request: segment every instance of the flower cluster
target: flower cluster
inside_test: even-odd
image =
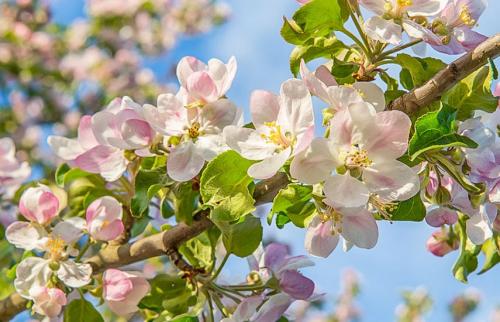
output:
[[[402,30],[406,32],[410,38],[424,41],[438,51],[449,54],[459,54],[473,49],[487,37],[472,30],[486,7],[486,0],[393,0],[389,1],[381,0],[358,0],[361,5],[376,14],[365,22],[365,28],[367,35],[376,41],[398,45],[402,43]]]

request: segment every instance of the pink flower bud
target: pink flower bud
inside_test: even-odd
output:
[[[44,185],[38,185],[40,186],[28,188],[21,196],[19,204],[19,210],[24,217],[30,221],[44,225],[50,223],[54,217],[58,216],[59,208],[59,201],[55,194],[50,189],[50,188]]]
[[[116,239],[124,230],[124,226],[122,220],[122,215],[123,213],[122,206],[116,199],[106,196],[98,199],[91,203],[86,212],[87,227],[90,234],[95,240],[108,241]]]
[[[52,318],[57,317],[61,312],[62,306],[66,305],[67,301],[66,294],[61,290],[57,288],[38,287],[30,290],[30,295],[33,299],[34,302],[33,309],[36,313]]]
[[[150,286],[146,279],[138,272],[125,272],[115,269],[107,269],[103,275],[103,297],[112,311],[118,315],[123,316],[127,316],[138,310],[137,306],[140,301],[150,290]]]
[[[427,241],[426,246],[429,251],[436,256],[442,257],[448,253],[455,250],[459,248],[459,242],[457,239],[449,240],[449,237],[445,231],[441,230],[436,230],[438,231],[433,232],[431,237]]]
[[[457,222],[458,218],[457,212],[449,208],[444,207],[440,207],[429,211],[425,218],[425,219],[428,224],[433,227],[440,227],[446,224],[451,225]]]

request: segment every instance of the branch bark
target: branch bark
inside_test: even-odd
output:
[[[95,274],[99,273],[108,268],[120,267],[154,257],[171,254],[174,251],[184,242],[200,234],[212,226],[213,224],[208,217],[208,211],[203,211],[194,218],[192,225],[188,225],[181,223],[169,230],[140,239],[132,243],[121,245],[109,245],[101,250],[95,255],[89,258],[85,261],[91,265]],[[274,197],[281,188],[285,187],[288,182],[287,176],[283,173],[279,173],[272,178],[259,182],[255,187],[254,196],[257,206],[272,201]],[[7,321],[17,314],[26,309],[27,300],[21,297],[15,292],[8,297],[0,302],[0,321]]]
[[[434,102],[440,99],[441,95],[467,76],[486,64],[489,58],[494,59],[500,55],[500,34],[496,34],[486,40],[473,50],[451,63],[423,85],[391,102],[387,107],[388,110],[399,110],[408,114],[412,114]]]

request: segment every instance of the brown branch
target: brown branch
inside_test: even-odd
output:
[[[178,246],[201,233],[212,226],[213,224],[208,218],[208,211],[203,211],[196,215],[191,226],[181,223],[169,230],[149,236],[131,243],[122,245],[109,245],[101,250],[95,255],[85,261],[93,267],[93,273],[99,273],[108,268],[119,267],[162,255],[168,255],[171,259],[176,257],[176,251]],[[256,201],[256,205],[260,205],[272,201],[277,192],[288,184],[288,180],[286,174],[279,173],[272,178],[259,182],[256,186],[254,193],[254,197]],[[14,316],[22,311],[26,308],[27,300],[20,297],[17,293],[13,293],[7,298],[0,302],[0,321],[7,321]]]
[[[403,95],[389,104],[387,109],[392,110],[399,110],[408,114],[412,114],[421,109],[440,99],[441,95],[463,79],[487,63],[489,58],[494,59],[500,55],[500,33],[484,41],[475,49],[456,60],[439,72],[436,75],[423,85],[406,94]]]

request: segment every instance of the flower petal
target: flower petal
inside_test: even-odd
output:
[[[48,236],[47,232],[39,225],[31,223],[25,222],[17,221],[8,226],[5,233],[7,240],[16,247],[27,250],[40,249],[42,248],[43,243],[42,239]]]
[[[325,203],[326,203],[335,208],[356,207],[365,206],[368,201],[370,192],[364,183],[347,174],[343,175],[336,175],[328,177],[325,181],[324,187],[324,191],[326,198]]]
[[[295,270],[287,270],[281,274],[280,279],[280,286],[283,291],[292,297],[298,300],[306,300],[313,294],[315,286],[313,281],[303,275]]]
[[[325,258],[329,256],[337,246],[339,240],[339,236],[337,234],[333,234],[332,229],[332,222],[330,221],[322,222],[317,215],[311,222],[308,227],[306,233],[304,244],[307,251],[311,255]]]
[[[378,227],[375,220],[370,212],[363,208],[346,208],[342,210],[343,217],[342,226],[342,236],[357,247],[369,249],[372,248],[376,245],[378,238]]]
[[[48,261],[44,259],[36,257],[28,257],[19,264],[16,269],[16,278],[14,282],[15,287],[17,292],[23,297],[27,299],[31,299],[30,293],[30,289],[38,287],[44,287],[49,280],[53,270],[50,269]]]
[[[311,143],[308,149],[301,152],[295,156],[291,163],[290,170],[292,177],[306,184],[314,184],[320,182],[329,177],[332,172],[340,163],[335,154],[329,140],[324,138],[315,138]]]
[[[279,101],[279,97],[273,93],[268,91],[260,90],[256,90],[252,92],[250,100],[250,110],[252,118],[252,121],[255,127],[258,128],[263,125],[267,122],[272,122],[277,120],[280,108]]]
[[[397,45],[401,43],[402,39],[402,30],[401,26],[395,23],[391,20],[386,20],[378,16],[374,16],[369,19],[365,22],[365,30],[368,36],[373,39],[381,42],[388,43],[393,45]]]
[[[288,159],[290,155],[290,148],[288,148],[272,156],[250,166],[248,170],[248,175],[254,178],[259,179],[266,179],[271,177],[278,172],[279,169],[285,164]]]
[[[175,147],[171,152],[167,161],[167,172],[170,177],[175,180],[182,182],[190,180],[196,176],[200,171],[203,167],[205,161],[202,156],[197,150],[194,144],[190,141],[187,141]]]
[[[68,286],[77,288],[81,287],[90,283],[91,279],[92,272],[92,268],[90,264],[75,263],[71,260],[66,260],[68,261],[60,262],[60,267],[57,272],[57,276],[62,282]]]

